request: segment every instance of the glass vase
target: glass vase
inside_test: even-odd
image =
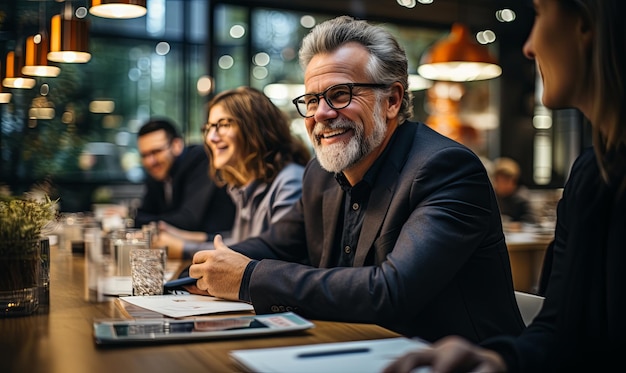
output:
[[[8,317],[29,315],[36,311],[39,305],[39,287],[41,280],[42,261],[41,254],[41,239],[33,240],[7,241],[0,242],[0,317]]]

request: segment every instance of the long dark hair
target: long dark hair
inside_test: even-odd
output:
[[[207,113],[218,104],[235,119],[236,125],[239,129],[237,137],[238,151],[240,155],[238,164],[217,170],[213,167],[212,154],[205,141],[205,146],[210,161],[209,171],[211,176],[218,184],[240,186],[251,179],[255,179],[270,183],[289,162],[304,165],[309,161],[311,156],[310,152],[302,140],[294,136],[291,132],[287,116],[277,107],[259,90],[249,87],[240,87],[219,93],[207,104]]]

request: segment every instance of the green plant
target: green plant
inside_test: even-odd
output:
[[[15,245],[16,242],[23,242],[35,240],[39,240],[48,229],[51,229],[57,220],[56,200],[52,200],[46,195],[39,199],[36,199],[30,196],[19,197],[5,196],[0,195],[0,253],[5,253],[10,250],[20,250],[19,245]]]

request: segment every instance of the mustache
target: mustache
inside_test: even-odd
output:
[[[344,118],[337,118],[325,123],[320,122],[316,122],[312,132],[312,136],[318,143],[323,137],[323,132],[329,130],[341,130],[355,129],[356,127],[355,123]]]

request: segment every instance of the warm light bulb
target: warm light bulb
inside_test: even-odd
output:
[[[93,15],[105,18],[123,19],[136,18],[144,16],[147,12],[147,10],[144,6],[129,4],[122,4],[113,3],[109,4],[105,4],[93,6],[88,11]]]

